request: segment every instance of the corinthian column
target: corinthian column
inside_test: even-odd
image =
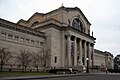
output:
[[[84,41],[84,62],[86,67],[87,63],[87,59],[86,61],[87,57],[87,52],[86,45],[86,41]]]
[[[76,40],[76,36],[74,39],[74,66],[77,66],[77,49]]]
[[[79,41],[80,51],[80,65],[83,65],[82,60],[82,52],[83,54],[82,47],[82,40]]]
[[[90,43],[88,43],[88,54],[89,62],[89,66],[91,66],[91,52]]]
[[[71,36],[69,35],[67,35],[67,52],[68,62],[68,66],[71,66]]]
[[[91,47],[92,45],[92,51],[91,55],[92,59],[91,57],[92,63],[92,68],[94,65],[94,44],[92,42]]]

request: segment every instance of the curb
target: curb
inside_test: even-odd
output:
[[[55,75],[43,76],[38,76],[26,77],[9,77],[1,78],[1,80],[22,80],[35,79],[41,79],[50,78],[54,78],[65,77],[78,76],[85,76],[86,74],[87,73],[84,73],[80,74],[71,74],[59,75]]]

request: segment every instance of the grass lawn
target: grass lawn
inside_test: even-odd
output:
[[[27,76],[36,76],[47,75],[51,75],[51,73],[43,72],[28,72],[16,71],[3,71],[5,72],[0,72],[0,77],[14,77]]]

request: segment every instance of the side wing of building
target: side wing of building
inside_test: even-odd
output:
[[[110,53],[105,51],[105,52],[95,49],[94,50],[94,67],[97,68],[113,68],[113,55]]]
[[[34,30],[27,27],[18,25],[14,23],[10,22],[6,20],[0,19],[0,48],[6,48],[11,52],[13,57],[12,60],[8,61],[10,62],[4,65],[7,65],[3,67],[6,68],[10,68],[11,66],[15,68],[18,68],[18,64],[19,64],[16,60],[16,55],[20,53],[21,50],[27,50],[32,53],[33,52],[37,53],[41,50],[42,46],[41,47],[41,42],[45,42],[45,34],[39,31]]]

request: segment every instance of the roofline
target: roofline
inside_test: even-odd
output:
[[[17,23],[17,24],[21,21],[28,22],[36,15],[40,15],[44,16],[46,14],[42,13],[39,13],[37,12],[35,13],[27,20],[20,19]]]
[[[101,53],[99,54],[108,55],[109,55],[113,57],[113,53],[112,55],[110,52],[97,50],[98,49],[94,49],[94,51],[97,51]]]
[[[81,10],[81,9],[77,7],[71,8],[70,9],[69,7],[65,9],[70,10],[76,10],[80,11],[81,14],[82,12],[82,14],[85,19],[89,24],[90,26],[91,24],[87,18],[85,16]]]
[[[37,12],[33,14],[27,21],[28,23],[30,20],[31,19],[35,16],[33,15],[39,15],[44,16],[46,14],[42,13],[39,13]]]
[[[37,12],[32,15],[26,22],[30,22],[28,21],[35,15],[42,15],[42,16],[53,13],[54,12],[56,12],[60,10],[67,10],[65,11],[73,10],[77,10],[82,14],[85,19],[89,24],[90,26],[91,24],[88,19],[87,19],[83,13],[80,8],[76,7],[70,8],[72,7],[66,7],[62,6],[58,8],[49,12],[45,13],[39,13]],[[19,19],[18,23],[20,21]],[[24,19],[24,21],[25,21],[25,20]]]
[[[10,29],[19,31],[25,33],[30,34],[36,36],[40,36],[45,38],[45,33],[41,32],[37,30],[32,29],[28,27],[19,25],[15,23],[5,20],[0,18],[0,25],[3,25],[0,27],[9,28]]]
[[[81,12],[83,16],[87,22],[91,25],[91,24],[88,19],[87,19],[83,13],[80,8],[76,7],[72,8],[71,7],[67,7],[61,6],[63,7],[60,7],[56,9],[46,13],[46,14],[50,14],[57,11],[62,10],[66,10],[67,11],[72,10],[76,10],[80,11],[80,14]]]
[[[26,20],[22,19],[21,19],[15,24],[18,24],[20,22],[26,22]]]

